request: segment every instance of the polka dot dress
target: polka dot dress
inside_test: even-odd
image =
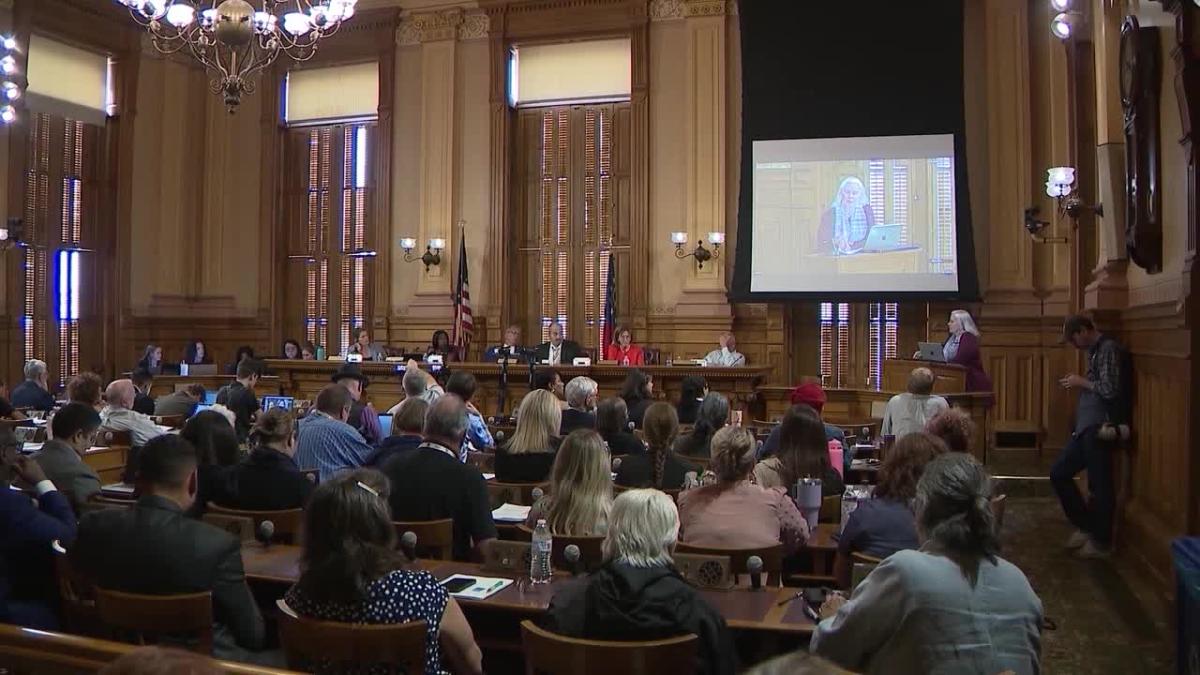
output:
[[[425,675],[443,675],[438,637],[440,622],[447,605],[449,596],[430,573],[422,571],[395,570],[369,585],[365,599],[354,604],[336,603],[313,603],[295,585],[285,595],[286,602],[298,614],[315,619],[348,623],[391,624],[420,620],[427,621],[425,660]],[[386,667],[361,669],[360,673],[388,672]],[[318,668],[317,673],[326,669]]]

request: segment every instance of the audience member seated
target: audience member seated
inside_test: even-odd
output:
[[[45,362],[38,359],[31,359],[25,363],[23,372],[25,380],[11,391],[11,404],[14,408],[48,412],[55,406],[55,397],[49,392],[49,379],[47,366]]]
[[[849,587],[851,568],[851,554],[857,551],[876,558],[885,558],[900,550],[915,549],[920,546],[912,506],[917,484],[927,466],[932,460],[948,451],[944,443],[936,437],[924,432],[915,432],[898,439],[889,451],[879,471],[878,481],[871,499],[859,501],[857,508],[849,515],[838,543],[840,554],[838,576],[843,587]]]
[[[810,538],[808,525],[792,500],[782,488],[765,488],[753,483],[755,439],[748,429],[737,427],[723,427],[713,436],[711,470],[717,482],[699,488],[680,492],[678,499],[683,542],[702,547],[745,548],[763,548],[782,542],[787,553],[793,553]]]
[[[497,535],[484,478],[478,469],[459,460],[458,455],[468,424],[466,404],[456,396],[447,394],[435,402],[426,415],[423,435],[424,441],[415,452],[401,454],[392,458],[382,468],[392,483],[390,502],[393,521],[424,521],[451,518],[454,524],[453,556],[457,560],[469,560],[474,552],[481,560],[483,548]]]
[[[255,389],[261,375],[265,368],[264,363],[252,357],[243,358],[238,364],[234,383],[222,388],[217,397],[217,402],[221,403],[234,412],[236,418],[235,423],[238,440],[244,442],[247,438],[260,406]]]
[[[651,375],[638,369],[633,369],[627,375],[624,381],[619,395],[626,403],[629,420],[633,422],[636,428],[642,428],[642,419],[646,410],[653,402],[653,379]]]
[[[66,384],[66,393],[68,402],[75,403],[80,403],[91,407],[98,412],[103,409],[104,405],[102,394],[104,387],[103,381],[97,374],[90,372],[82,372],[72,377]]]
[[[970,453],[975,430],[975,425],[969,414],[961,410],[955,409],[949,409],[938,414],[927,422],[925,430],[943,440],[952,452]]]
[[[471,373],[463,371],[456,371],[450,375],[444,390],[459,397],[466,403],[469,419],[469,423],[466,438],[466,448],[478,451],[490,451],[495,449],[495,442],[482,415],[472,401],[477,387],[476,378]],[[419,435],[420,426],[416,428]],[[395,428],[395,420],[392,427]]]
[[[130,431],[133,447],[144,446],[152,439],[161,435],[165,432],[147,416],[131,409],[135,398],[135,387],[129,379],[119,379],[110,383],[105,391],[105,399],[107,403],[100,413],[103,427],[111,430]]]
[[[656,490],[633,490],[618,495],[611,508],[607,535],[602,545],[604,565],[584,580],[565,587],[554,595],[542,623],[545,629],[567,636],[594,640],[639,641],[663,639],[691,633],[698,637],[695,671],[698,675],[732,675],[736,669],[736,648],[722,615],[704,601],[674,569],[671,557],[677,540],[680,524],[675,504],[669,496]]]
[[[681,390],[679,403],[676,408],[680,424],[695,424],[700,405],[704,398],[709,392],[706,381],[703,377],[691,375],[683,378],[680,383]]]
[[[601,435],[607,445],[611,456],[641,455],[646,453],[646,445],[628,427],[629,422],[626,403],[623,399],[616,397],[610,397],[599,402],[596,415],[596,429]]]
[[[260,416],[250,434],[251,452],[245,459],[227,470],[222,493],[212,499],[213,503],[232,509],[265,511],[304,508],[315,486],[301,471],[294,460],[296,449],[295,433],[296,421],[293,412],[280,408],[272,408]]]
[[[699,409],[692,431],[680,437],[677,441],[674,449],[676,453],[684,456],[706,458],[710,457],[710,446],[711,440],[716,431],[726,426],[730,413],[728,399],[720,393],[710,391],[705,397]]]
[[[210,657],[176,647],[143,646],[126,653],[112,661],[98,671],[96,675],[225,675],[226,669]]]
[[[947,453],[930,462],[917,485],[915,505],[917,530],[924,542],[920,550],[899,551],[882,562],[862,582],[848,602],[840,596],[831,597],[821,608],[822,619],[811,638],[811,650],[843,667],[864,673],[1039,673],[1042,604],[1020,569],[998,556],[999,547],[989,503],[992,488],[990,476],[973,457],[960,453]]]
[[[10,395],[6,384],[0,380],[0,419],[21,420],[27,419],[25,415],[13,407],[9,399]]]
[[[35,458],[49,480],[53,481],[68,498],[78,514],[80,506],[100,491],[101,485],[99,477],[95,470],[83,461],[82,456],[92,446],[101,423],[99,414],[89,406],[70,402],[56,412],[50,424],[51,437],[36,454]]]
[[[758,463],[754,470],[756,481],[762,487],[779,487],[791,493],[793,487],[800,478],[818,478],[822,480],[822,494],[826,496],[841,495],[844,491],[844,481],[831,464],[827,436],[819,415],[810,407],[802,404],[793,406],[786,414],[781,424],[780,447],[777,455]]]
[[[645,365],[645,359],[643,349],[633,343],[631,330],[626,326],[619,326],[614,336],[614,342],[604,348],[604,360],[617,362],[617,364],[625,366],[640,366]]]
[[[561,425],[561,410],[557,398],[547,390],[541,389],[529,392],[522,400],[519,408],[516,428],[511,438],[498,448],[495,461],[496,480],[503,482],[529,483],[545,481],[549,475],[561,439],[556,435]]]
[[[549,325],[549,340],[537,346],[534,351],[533,358],[536,363],[547,363],[552,366],[565,365],[572,365],[575,358],[586,357],[587,353],[576,342],[564,339],[564,332],[561,324],[556,322]]]
[[[800,405],[806,405],[810,407],[820,416],[826,401],[826,396],[821,386],[814,382],[806,382],[794,388],[790,395],[790,401],[793,406]],[[758,456],[759,461],[773,456],[778,453],[781,429],[781,425],[777,424],[771,431],[764,443],[759,449]],[[827,441],[837,440],[847,451],[845,433],[841,427],[822,422]],[[850,452],[844,452],[844,470],[848,469],[852,458]]]
[[[922,431],[929,420],[939,413],[949,409],[949,405],[945,399],[932,393],[936,377],[930,369],[923,367],[918,367],[911,372],[907,382],[907,391],[892,397],[886,405],[881,427],[880,435],[892,435],[898,439],[907,434]]]
[[[333,383],[343,385],[350,392],[353,402],[347,423],[360,433],[363,438],[368,444],[376,445],[382,441],[382,434],[378,413],[369,401],[364,403],[365,391],[369,384],[369,378],[364,374],[358,364],[350,363],[343,363],[331,377]]]
[[[313,342],[306,340],[303,344],[301,350],[301,360],[316,360],[317,350]]]
[[[154,376],[146,369],[138,367],[131,373],[131,380],[135,389],[135,398],[132,409],[137,412],[149,416],[155,414],[155,400],[149,395],[152,385]]]
[[[431,338],[431,342],[426,351],[425,359],[428,363],[430,356],[440,356],[444,364],[459,361],[457,350],[451,343],[449,335],[447,331],[438,329],[434,332]]]
[[[359,327],[354,330],[352,334],[352,342],[347,351],[348,354],[358,354],[362,355],[363,359],[369,361],[384,361],[387,356],[387,351],[383,344],[372,342],[370,334],[367,328],[363,327]]]
[[[489,347],[485,351],[483,358],[485,362],[495,362],[503,359],[516,361],[523,364],[528,360],[524,348],[520,345],[521,339],[521,328],[515,324],[507,327],[504,332],[503,344]]]
[[[542,389],[548,391],[561,401],[564,397],[564,384],[559,373],[553,368],[544,367],[535,370],[532,377],[531,384],[531,389]]]
[[[229,375],[236,375],[240,364],[245,360],[249,359],[251,360],[255,359],[255,353],[252,347],[246,345],[237,347],[233,362],[227,365],[225,372]]]
[[[160,416],[182,416],[187,419],[192,416],[197,405],[204,400],[206,392],[203,385],[196,383],[191,383],[172,393],[156,398],[154,405],[154,414]]]
[[[302,348],[300,343],[296,339],[288,338],[283,342],[281,354],[281,358],[285,360],[297,360],[301,359],[302,353]]]
[[[188,514],[198,517],[204,513],[209,502],[225,504],[228,500],[230,470],[241,460],[241,450],[236,434],[226,418],[219,413],[209,410],[201,412],[188,420],[180,433],[181,437],[188,441],[196,451],[198,483],[196,502]]]
[[[704,359],[706,366],[731,367],[746,365],[746,360],[744,355],[736,350],[737,345],[735,336],[731,333],[726,332],[718,336],[719,347],[709,352]]]
[[[425,417],[430,405],[420,398],[412,398],[402,402],[392,420],[391,433],[365,461],[364,466],[377,468],[381,467],[393,456],[416,449],[422,442],[422,433]]]
[[[396,624],[422,620],[426,622],[424,673],[482,673],[481,652],[461,608],[429,572],[410,568],[412,561],[396,548],[397,542],[388,507],[389,487],[387,479],[376,470],[360,469],[340,475],[318,487],[305,514],[305,537],[299,581],[286,593],[284,600],[296,614],[318,620],[358,624]],[[333,664],[316,664],[318,673]]]
[[[404,389],[406,398],[419,398],[431,404],[445,393],[443,388],[439,385],[431,374],[421,369],[416,361],[410,359],[407,363],[402,381],[402,385]],[[395,414],[400,404],[399,402],[389,410],[388,414]]]
[[[320,482],[324,482],[343,469],[360,467],[374,451],[356,430],[347,423],[353,400],[349,391],[341,384],[328,384],[319,392],[314,402],[314,410],[300,421],[295,458],[296,463],[303,469],[318,469]]]
[[[240,540],[217,527],[184,516],[194,503],[198,487],[196,451],[188,441],[177,435],[167,435],[152,440],[143,450],[137,486],[140,496],[133,508],[93,511],[80,521],[78,541],[68,549],[73,567],[101,588],[141,594],[162,595],[211,591],[214,624],[214,656],[243,661],[247,656],[237,649],[261,650],[265,638],[264,622],[244,577]]]
[[[617,470],[616,483],[624,487],[651,487],[662,490],[678,490],[694,484],[701,468],[678,457],[672,450],[678,435],[678,420],[674,409],[669,403],[659,402],[647,409],[643,433],[646,443],[646,453],[626,456]]]
[[[51,543],[57,540],[68,546],[76,535],[76,520],[67,498],[46,475],[37,461],[21,454],[22,444],[9,428],[0,428],[0,623],[9,623],[37,629],[53,630],[58,627],[56,612],[58,604],[53,572]],[[37,493],[36,503],[28,494],[9,488],[14,477]]]
[[[204,342],[199,339],[194,339],[190,341],[185,349],[183,363],[188,365],[209,364],[213,363],[212,355],[208,351]]]
[[[543,518],[552,534],[572,536],[602,536],[607,532],[608,516],[612,501],[612,479],[609,455],[602,439],[594,430],[581,429],[573,432],[565,438],[557,454],[550,477],[550,485],[545,495],[532,508],[526,523],[531,529]]]
[[[595,409],[598,401],[598,383],[589,377],[579,376],[572,379],[565,387],[565,399],[568,407],[562,411],[562,419],[559,436],[564,437],[576,429],[596,429]]]
[[[161,347],[153,344],[148,344],[145,349],[143,355],[136,365],[135,369],[144,369],[152,375],[162,374],[163,362],[162,360],[163,352]]]

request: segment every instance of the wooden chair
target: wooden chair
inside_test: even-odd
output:
[[[492,480],[486,483],[491,508],[495,509],[506,503],[521,505],[533,505],[532,492],[534,488],[546,489],[548,483],[503,483]]]
[[[214,512],[206,512],[200,519],[205,522],[230,533],[243,542],[256,540],[255,522],[248,517],[237,516]]]
[[[763,571],[766,575],[765,586],[778,586],[781,580],[783,564],[783,544],[779,543],[772,546],[761,548],[742,548],[704,547],[689,545],[680,541],[677,545],[676,550],[681,553],[699,554],[714,556],[727,556],[730,560],[732,573],[739,575],[748,573],[746,566],[747,560],[754,555],[761,558],[763,562]]]
[[[55,574],[65,627],[74,633],[92,635],[101,635],[101,626],[91,582],[73,568],[66,551],[56,539],[52,545]]]
[[[163,415],[161,416],[155,415],[150,417],[152,421],[159,425],[169,427],[173,429],[177,429],[182,427],[185,421],[184,415]]]
[[[94,442],[96,447],[132,447],[132,436],[130,431],[124,430],[102,429],[96,435]]]
[[[355,670],[354,666],[387,665],[390,672],[424,673],[427,624],[424,620],[399,624],[362,624],[322,621],[301,617],[281,598],[277,602],[279,613],[279,632],[288,667],[296,670],[312,668],[314,664],[324,663],[337,666],[325,672],[337,672]]]
[[[994,518],[994,526],[995,532],[998,537],[1003,525],[1006,508],[1007,494],[1002,494],[993,497],[990,501],[990,505]]]
[[[482,473],[495,473],[495,454],[486,452],[468,451],[467,456],[467,464],[474,466]]]
[[[113,630],[119,636],[130,635],[134,644],[147,644],[147,637],[176,636],[187,636],[195,638],[187,642],[188,649],[211,656],[213,639],[212,627],[213,619],[211,592],[168,595],[144,595],[104,589],[95,587],[96,606],[101,622]]]
[[[551,563],[553,568],[570,571],[574,571],[571,564],[566,561],[564,552],[566,548],[571,545],[577,546],[581,552],[580,562],[584,571],[590,572],[599,568],[603,562],[603,557],[601,545],[605,537],[601,536],[573,536],[553,535],[552,546]]]
[[[209,502],[207,506],[207,512],[220,515],[242,517],[250,519],[256,531],[263,521],[271,521],[274,526],[274,533],[273,542],[280,543],[298,544],[303,526],[303,509],[298,509],[263,511],[241,510],[222,507],[213,503]]]
[[[849,589],[848,590],[852,591],[882,562],[881,558],[874,557],[858,551],[851,552],[851,573]]]
[[[451,560],[453,548],[453,519],[443,519],[428,521],[394,521],[393,525],[396,531],[397,541],[408,531],[413,532],[417,538],[416,553],[419,558],[442,560]]]
[[[842,495],[832,495],[823,497],[818,519],[819,523],[840,523],[841,517]]]
[[[521,631],[526,663],[526,674],[543,673],[547,675],[607,675],[614,672],[626,675],[647,675],[665,673],[684,675],[694,673],[698,638],[692,634],[667,639],[641,642],[625,641],[601,641],[570,638],[541,629],[530,619],[521,622]]]
[[[496,539],[488,543],[484,550],[484,559],[482,570],[489,573],[511,574],[519,577],[528,574],[531,567],[531,543],[527,541],[512,541]]]

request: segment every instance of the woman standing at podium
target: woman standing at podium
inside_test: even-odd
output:
[[[949,336],[943,344],[943,355],[946,363],[958,364],[966,368],[965,385],[966,392],[992,391],[992,382],[983,368],[980,350],[980,333],[971,315],[966,310],[953,310],[950,315],[947,325]]]

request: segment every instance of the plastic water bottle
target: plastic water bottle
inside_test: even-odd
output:
[[[544,519],[538,519],[532,538],[531,561],[530,577],[534,584],[549,583],[551,579],[551,565],[552,537]]]

